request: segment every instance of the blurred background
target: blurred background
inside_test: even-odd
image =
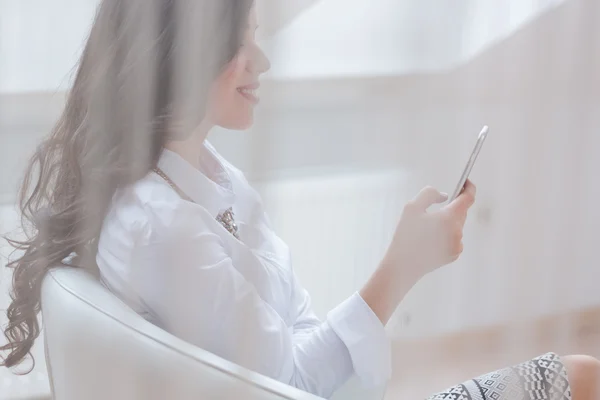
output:
[[[600,357],[600,272],[598,254],[600,223],[600,183],[597,175],[600,168],[600,3],[596,0],[457,0],[450,2],[427,0],[304,0],[295,5],[263,6],[266,33],[261,43],[273,65],[263,84],[256,125],[248,132],[215,131],[210,138],[215,147],[246,174],[262,195],[277,232],[291,247],[296,271],[311,295],[320,317],[363,284],[382,257],[404,204],[425,184],[452,192],[483,124],[489,125],[490,133],[471,176],[478,187],[478,198],[465,229],[465,253],[459,261],[426,277],[413,288],[387,328],[394,339],[394,377],[385,397],[422,396],[470,376],[546,351],[585,352]],[[57,119],[98,1],[94,0],[0,0],[0,232],[18,236],[15,196],[26,160]],[[21,377],[0,369],[0,399],[34,399],[50,395],[40,340],[34,354],[38,362],[32,374]],[[0,310],[8,305],[9,270],[0,269]],[[367,398],[352,382],[337,395],[343,399]],[[271,26],[268,21],[273,10],[286,16],[285,23]],[[10,251],[3,239],[0,244],[3,265]]]

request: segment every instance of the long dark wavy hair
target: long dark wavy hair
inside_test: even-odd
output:
[[[5,354],[0,365],[8,367],[19,365],[29,353],[40,332],[38,318],[42,280],[48,270],[57,266],[88,268],[94,272],[97,241],[103,220],[115,191],[144,177],[156,164],[166,139],[190,132],[203,118],[210,86],[222,68],[234,58],[242,42],[253,0],[103,0],[99,7],[62,114],[49,136],[39,145],[27,168],[19,199],[22,222],[27,240],[8,240],[15,247],[18,257],[7,264],[13,271],[11,303],[7,310],[8,323],[3,332],[9,342],[0,349]],[[65,262],[66,257],[75,255],[73,261]]]

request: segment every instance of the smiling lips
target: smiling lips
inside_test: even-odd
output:
[[[257,94],[258,89],[261,85],[258,83],[254,83],[252,84],[237,88],[237,91],[245,98],[254,104],[258,104],[259,102],[259,98]]]

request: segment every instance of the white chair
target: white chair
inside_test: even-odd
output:
[[[42,294],[42,307],[47,364],[53,395],[56,400],[83,400],[188,399],[301,400],[318,400],[319,398],[242,368],[179,339],[146,321],[105,288],[94,276],[82,270],[63,268],[57,268],[49,272],[43,283]]]

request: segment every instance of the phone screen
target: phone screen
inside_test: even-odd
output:
[[[484,126],[479,134],[477,141],[463,172],[454,192],[449,200],[451,202],[459,196],[462,191],[467,180],[474,165],[480,151],[487,136],[489,130],[488,126]]]

